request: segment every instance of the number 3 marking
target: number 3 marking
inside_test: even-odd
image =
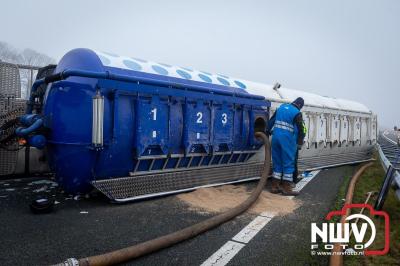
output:
[[[202,123],[202,116],[203,116],[202,112],[198,112],[197,115],[197,121],[196,122],[200,124]]]
[[[227,115],[228,114],[224,113],[222,115],[222,124],[226,124],[227,122]]]

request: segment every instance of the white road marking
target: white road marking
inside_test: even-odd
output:
[[[231,240],[227,242],[218,250],[206,260],[200,266],[223,266],[229,263],[230,260],[260,231],[268,224],[277,213],[266,211],[258,215],[255,219],[254,219],[236,235]],[[296,186],[293,190],[298,192],[302,190],[321,170],[317,170],[309,173],[310,176],[304,178],[296,184]],[[291,196],[287,198],[293,199],[295,197]]]
[[[321,170],[316,170],[309,173],[310,176],[309,177],[305,177],[300,181],[296,184],[296,187],[292,190],[298,192],[304,188],[320,171]]]
[[[246,245],[232,241],[228,241],[228,242],[221,247],[221,248],[205,261],[200,265],[202,266],[221,266],[226,265],[242,248]]]
[[[397,143],[393,140],[387,136],[388,132],[384,132],[383,135],[384,138],[391,143],[395,145],[397,145]]]
[[[271,217],[258,216],[253,220],[235,236],[232,239],[232,240],[243,243],[247,244],[268,222],[273,218]]]
[[[277,213],[273,212],[266,211],[259,214],[259,216],[260,216],[272,218],[277,215],[275,214]]]

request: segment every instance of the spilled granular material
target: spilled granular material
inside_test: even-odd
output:
[[[241,185],[225,185],[225,186],[205,188],[201,188],[189,193],[185,193],[177,195],[177,198],[187,204],[191,210],[210,213],[217,213],[225,211],[234,207],[245,201],[250,196],[251,192],[247,190],[245,186]],[[275,194],[265,191],[263,191],[256,202],[247,212],[255,214],[266,212],[274,213],[278,215],[282,215],[293,212],[300,204],[299,200],[291,199],[281,195]]]

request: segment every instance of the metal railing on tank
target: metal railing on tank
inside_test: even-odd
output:
[[[0,61],[0,126],[2,126],[0,132],[0,139],[1,143],[0,156],[2,159],[0,163],[0,176],[10,175],[19,171],[16,168],[18,157],[18,152],[24,148],[11,138],[12,134],[14,133],[15,127],[11,126],[6,128],[2,125],[8,125],[17,118],[25,113],[26,109],[26,102],[29,97],[30,91],[40,67],[36,66],[9,63]],[[29,171],[29,167],[25,170]],[[27,159],[29,159],[29,153]]]

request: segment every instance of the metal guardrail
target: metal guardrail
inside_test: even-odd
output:
[[[400,147],[398,143],[387,136],[387,132],[382,132],[379,137],[377,146],[379,155],[383,168],[387,171],[391,167],[394,169],[393,174],[394,175],[392,184],[396,190],[396,196],[400,201]]]

